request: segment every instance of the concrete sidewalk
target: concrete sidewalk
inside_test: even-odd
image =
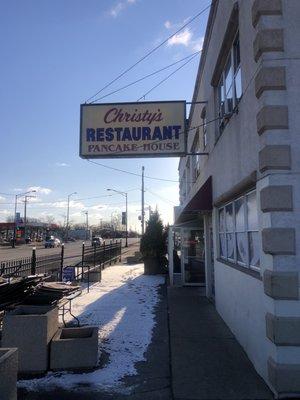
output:
[[[250,400],[273,399],[272,394],[262,379],[258,375],[245,353],[227,326],[221,318],[213,305],[201,292],[201,288],[185,287],[168,287],[168,293],[172,379],[172,385],[174,400],[200,400],[213,399],[240,400],[245,399]]]

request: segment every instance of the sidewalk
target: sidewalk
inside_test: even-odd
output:
[[[241,347],[229,329],[218,314],[214,307],[202,293],[201,288],[185,287],[169,287],[168,292],[170,335],[172,380],[174,400],[218,400],[245,400],[252,400],[273,399],[272,394],[257,373]]]

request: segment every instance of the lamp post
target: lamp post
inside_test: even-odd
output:
[[[87,242],[88,238],[88,231],[89,227],[88,216],[88,211],[84,211],[84,213],[86,217],[86,230],[85,239]]]
[[[37,196],[25,195],[24,202],[24,232],[25,242],[26,244],[27,232],[27,203],[29,198],[34,198]]]
[[[112,191],[117,193],[120,194],[125,197],[126,205],[126,228],[125,247],[128,247],[128,193],[126,192],[116,190],[108,188],[107,191]]]
[[[70,198],[71,196],[77,194],[77,192],[73,192],[68,195],[67,206],[67,214],[66,231],[66,242],[68,241],[68,237],[69,225],[69,212]]]
[[[14,230],[13,235],[12,248],[15,248],[16,238],[16,226],[17,220],[16,222],[17,205],[18,198],[28,194],[31,193],[35,193],[36,191],[37,190],[33,190],[18,194],[15,195],[15,199],[14,216]]]

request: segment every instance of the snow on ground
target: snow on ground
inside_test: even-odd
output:
[[[154,308],[158,301],[158,287],[163,284],[164,280],[163,276],[143,276],[143,263],[134,266],[120,265],[109,267],[103,271],[102,282],[92,285],[88,294],[86,289],[82,295],[74,300],[72,304],[72,313],[80,319],[81,324],[99,326],[99,353],[102,349],[109,354],[109,362],[103,367],[91,372],[82,374],[69,372],[57,373],[49,372],[45,377],[19,381],[18,386],[34,391],[43,390],[52,390],[56,387],[67,389],[75,389],[80,386],[90,385],[96,388],[122,390],[121,380],[125,375],[136,375],[135,363],[145,360],[144,355],[151,341],[152,333],[155,324],[154,319]]]

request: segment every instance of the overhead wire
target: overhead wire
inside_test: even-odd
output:
[[[154,196],[155,196],[159,198],[163,201],[167,203],[169,203],[173,205],[174,205],[177,203],[172,201],[172,200],[167,199],[160,195],[154,192],[148,188],[145,189],[145,190]]]
[[[92,103],[94,103],[105,98],[110,96],[136,84],[140,82],[165,70],[170,68],[175,65],[179,64],[179,63],[196,55],[200,53],[200,51],[197,51],[183,58],[164,67],[144,76],[132,82],[113,91],[94,100]]]
[[[172,76],[176,73],[186,65],[192,61],[202,50],[198,52],[187,61],[168,75],[144,94],[144,95],[137,99],[137,103],[138,102],[143,99],[154,90],[166,81]]]
[[[86,103],[87,103],[92,99],[109,87],[118,80],[130,71],[160,48],[168,42],[171,38],[175,36],[190,24],[196,19],[199,17],[210,8],[212,3],[217,0],[213,0],[210,4],[203,9],[191,18],[177,30],[152,49],[149,51],[142,57],[134,63],[129,67],[127,68],[116,77],[105,85],[93,95],[88,98],[85,102]],[[90,102],[93,103],[94,101]]]

